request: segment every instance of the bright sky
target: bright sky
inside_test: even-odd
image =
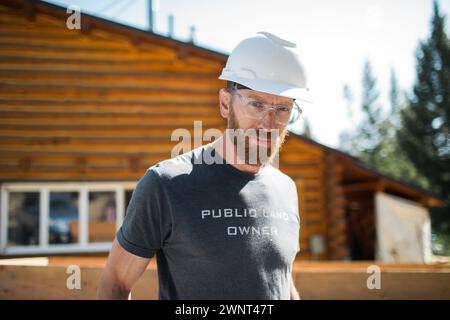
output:
[[[400,87],[410,93],[415,76],[415,52],[419,40],[428,38],[432,8],[432,0],[345,0],[341,1],[325,0],[308,1],[304,0],[228,0],[224,1],[212,0],[159,0],[155,4],[154,32],[167,36],[168,28],[168,15],[173,14],[175,18],[174,38],[184,41],[189,40],[190,28],[193,24],[196,29],[195,44],[229,54],[235,45],[242,39],[259,31],[268,31],[288,40],[295,42],[301,55],[315,104],[304,106],[304,115],[310,122],[313,138],[317,141],[332,147],[338,147],[339,134],[345,130],[351,130],[358,118],[363,66],[366,59],[370,60],[381,94],[381,103],[387,106],[388,102],[390,72],[391,68],[395,70]],[[144,29],[148,28],[148,11],[147,0],[56,0],[51,3],[78,5],[82,11]],[[347,108],[343,98],[343,88],[346,83],[350,86],[355,100],[354,106],[356,120],[350,121]],[[439,0],[441,11],[447,15],[447,35],[449,33],[450,0]]]

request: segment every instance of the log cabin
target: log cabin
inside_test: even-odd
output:
[[[24,0],[0,3],[0,206],[0,257],[54,255],[107,255],[116,231],[120,226],[136,183],[149,167],[169,157],[176,142],[170,137],[175,129],[184,128],[198,141],[194,133],[194,121],[202,121],[203,130],[214,128],[224,129],[226,124],[218,111],[218,91],[226,84],[217,79],[228,55],[200,47],[191,42],[185,42],[82,13],[80,29],[68,29],[66,23],[69,15],[63,7],[39,1]],[[377,234],[375,216],[375,195],[380,192],[411,201],[425,207],[439,205],[443,202],[430,192],[384,175],[368,167],[354,157],[292,132],[280,153],[280,169],[295,181],[298,189],[301,223],[299,260],[374,260]]]

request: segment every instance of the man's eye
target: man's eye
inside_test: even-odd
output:
[[[250,101],[249,104],[256,109],[263,109],[264,107],[265,106],[261,103],[257,101]]]
[[[290,112],[291,108],[286,106],[277,106],[276,109],[280,112]]]

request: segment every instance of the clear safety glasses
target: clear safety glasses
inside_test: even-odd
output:
[[[283,125],[292,124],[299,118],[302,113],[302,110],[296,101],[294,99],[291,105],[286,104],[282,104],[276,105],[266,103],[256,98],[246,96],[238,93],[236,89],[231,89],[232,94],[238,96],[241,102],[247,116],[253,119],[258,120],[262,120],[266,115],[270,111],[274,111],[275,117],[277,123]]]

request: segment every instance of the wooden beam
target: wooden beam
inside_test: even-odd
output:
[[[188,57],[190,52],[189,48],[186,44],[185,46],[181,46],[177,51],[177,58],[181,60],[182,60]]]
[[[83,15],[81,18],[81,26],[80,32],[85,35],[89,35],[92,31],[92,24],[88,19],[84,19]]]
[[[343,185],[342,187],[345,193],[355,192],[368,191],[375,191],[376,189],[379,185],[380,184],[375,181],[369,181],[371,182],[366,182],[347,184]]]
[[[380,179],[378,183],[377,184],[375,191],[378,192],[384,192],[386,188],[386,184],[387,184],[385,180],[384,179]]]
[[[27,1],[23,3],[23,12],[26,18],[30,21],[35,21],[36,19],[36,10],[35,6],[33,2],[31,2]]]
[[[23,157],[19,159],[18,165],[18,169],[22,171],[26,172],[30,171],[32,164],[31,158],[29,157]]]

